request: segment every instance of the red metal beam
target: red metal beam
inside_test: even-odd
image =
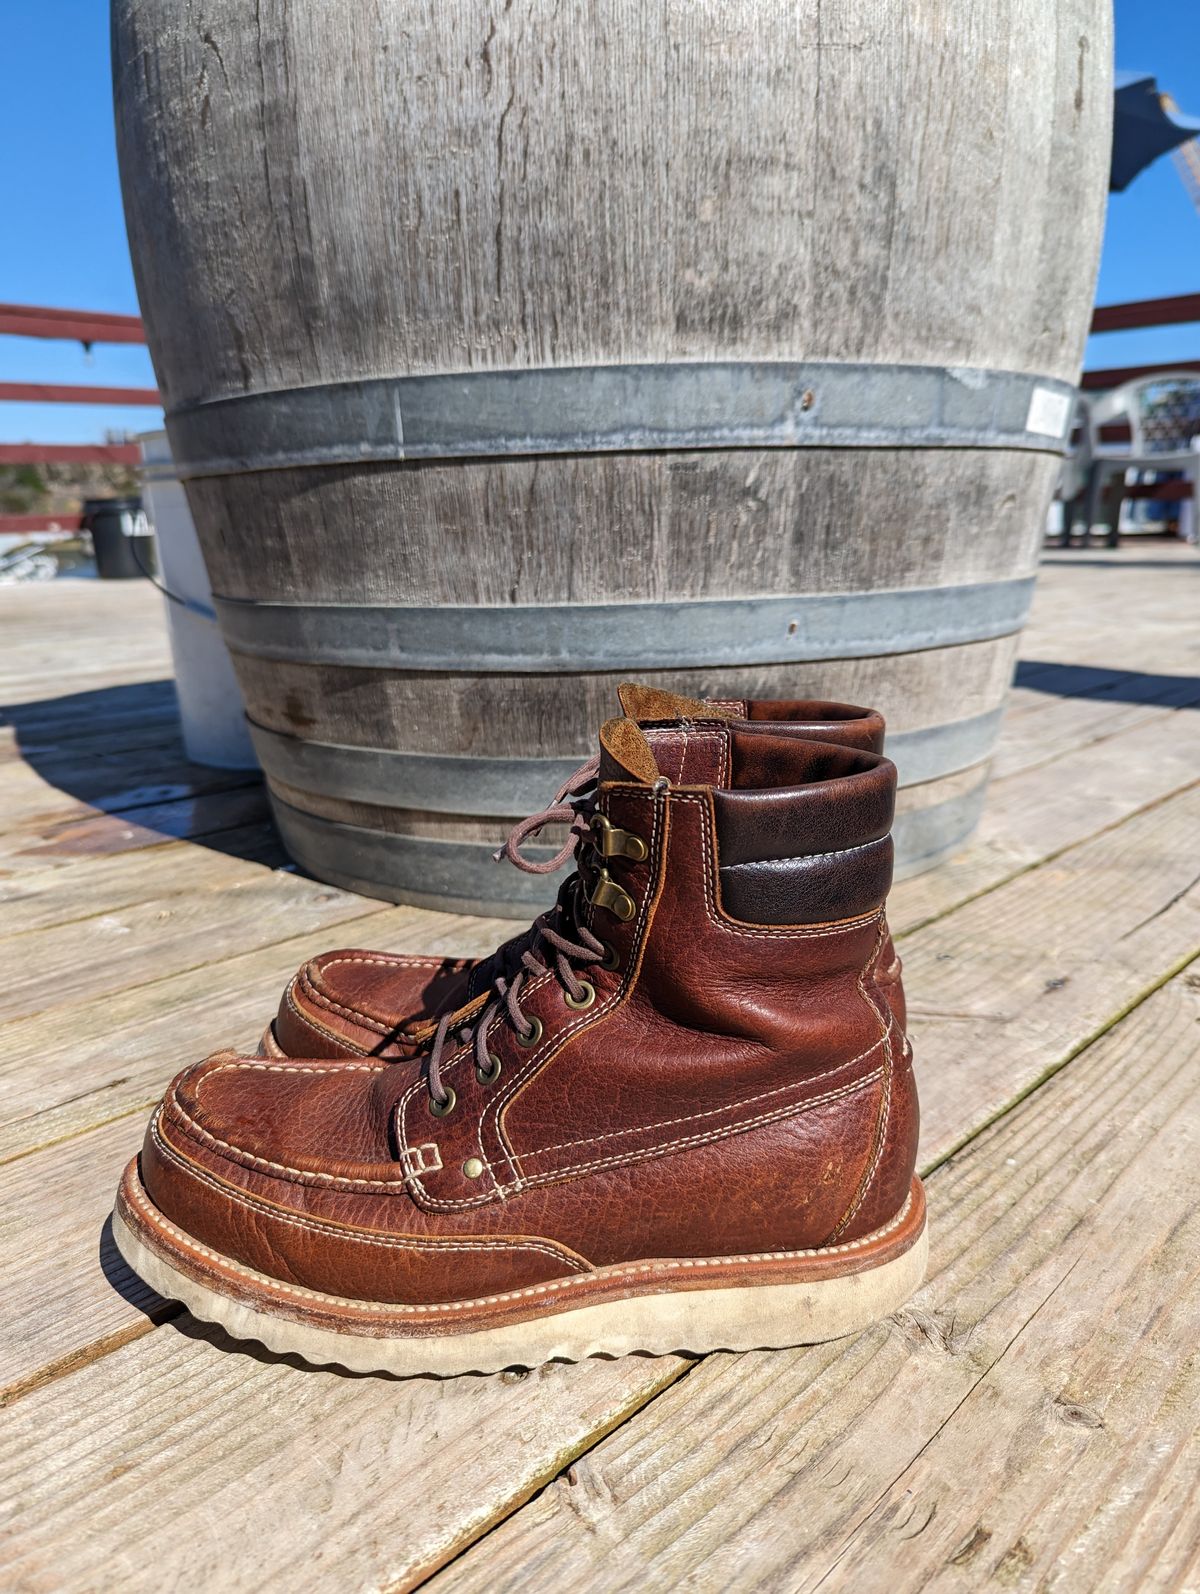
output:
[[[80,529],[83,517],[79,514],[47,513],[37,514],[0,514],[0,534],[27,533],[36,533],[60,531],[66,536]]]
[[[1145,365],[1084,371],[1080,384],[1083,389],[1090,391],[1111,389],[1134,379],[1159,373],[1186,372],[1200,371],[1200,355],[1194,359],[1176,362],[1156,362]]]
[[[19,443],[15,444],[0,444],[0,464],[72,463],[83,464],[139,464],[141,458],[139,446],[135,444],[80,445]]]
[[[1179,480],[1157,483],[1126,484],[1120,480],[1107,484],[1104,495],[1106,500],[1147,500],[1163,502],[1178,502],[1193,497],[1193,487],[1189,481]]]
[[[1200,293],[1095,307],[1091,328],[1094,333],[1172,325],[1200,321]]]
[[[136,387],[103,387],[88,385],[73,385],[34,383],[0,382],[0,400],[60,403],[92,403],[114,405],[159,406],[161,399],[157,389]]]
[[[144,344],[145,336],[141,320],[138,316],[7,304],[0,304],[0,333],[31,337],[66,339],[90,344],[99,342],[130,344]]]
[[[1132,442],[1132,432],[1127,420],[1123,420],[1102,425],[1099,430],[1101,442],[1107,444],[1123,443],[1128,444]]]

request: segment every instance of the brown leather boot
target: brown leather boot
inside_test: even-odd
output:
[[[537,920],[518,967],[428,1032],[420,1060],[263,1060],[218,1054],[174,1080],[119,1191],[113,1231],[124,1258],[154,1289],[271,1350],[363,1370],[451,1373],[588,1355],[793,1345],[842,1335],[898,1308],[922,1279],[925,1257],[923,1190],[914,1175],[918,1114],[910,1051],[877,981],[890,876],[895,767],[879,755],[721,724],[649,730],[620,719],[603,728],[596,792],[575,802],[579,869],[556,909]]]
[[[521,935],[488,960],[450,959],[358,949],[334,949],[308,960],[285,988],[276,1017],[263,1036],[259,1052],[265,1056],[411,1056],[418,1049],[415,1037],[428,1022],[481,992],[506,962],[518,961],[526,938]],[[648,726],[686,722],[700,728],[715,720],[738,719],[751,731],[816,740],[881,753],[886,723],[877,711],[831,701],[695,700],[628,683],[618,690],[624,715]],[[877,975],[902,1031],[907,1025],[900,962],[888,933]],[[565,788],[556,799],[564,803],[570,794]]]

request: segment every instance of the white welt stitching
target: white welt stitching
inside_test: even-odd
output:
[[[225,1268],[297,1298],[331,1304],[348,1311],[416,1316],[470,1311],[477,1308],[558,1293],[593,1282],[592,1272],[465,1301],[416,1305],[362,1301],[286,1284],[253,1270],[205,1246],[164,1218],[137,1189],[131,1195],[152,1226],[168,1233],[188,1249],[213,1260]],[[887,1225],[867,1236],[837,1245],[801,1250],[751,1253],[730,1257],[675,1259],[613,1266],[602,1270],[606,1279],[632,1278],[662,1272],[729,1268],[748,1264],[846,1254],[881,1240],[904,1223],[911,1207],[911,1192],[898,1214]]]
[[[302,1170],[255,1155],[224,1140],[202,1127],[183,1105],[176,1090],[171,1093],[171,1104],[191,1133],[209,1145],[230,1153],[241,1163],[269,1172],[296,1178],[303,1182],[319,1183],[332,1188],[363,1188],[389,1192],[405,1193],[404,1179],[413,1177],[400,1171],[403,1164],[398,1165],[398,1177],[386,1180],[334,1175],[311,1170]],[[229,1070],[245,1070],[306,1075],[345,1072],[380,1072],[394,1065],[385,1062],[368,1063],[336,1062],[330,1064],[286,1062],[274,1063],[264,1060],[241,1060],[221,1064],[209,1071],[200,1082],[201,1086],[216,1073]],[[411,1148],[403,1147],[406,1155]]]

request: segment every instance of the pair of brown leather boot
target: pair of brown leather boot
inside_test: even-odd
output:
[[[844,1335],[899,1307],[923,1278],[925,1203],[915,1168],[918,1111],[899,970],[883,913],[891,876],[895,769],[882,754],[882,717],[844,704],[699,702],[629,685],[591,760],[546,811],[517,827],[504,851],[522,868],[521,842],[546,823],[568,822],[576,865],[551,910],[488,958],[471,963],[344,950],[313,959],[291,982],[256,1059],[218,1053],[175,1079],[118,1191],[113,1233],[126,1260],[155,1288],[242,1338],[357,1370],[452,1373],[608,1353],[786,1346]]]

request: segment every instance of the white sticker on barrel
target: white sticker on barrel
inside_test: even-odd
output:
[[[1034,388],[1031,396],[1025,430],[1029,432],[1062,439],[1066,432],[1070,414],[1070,400],[1069,395],[1038,386]]]

